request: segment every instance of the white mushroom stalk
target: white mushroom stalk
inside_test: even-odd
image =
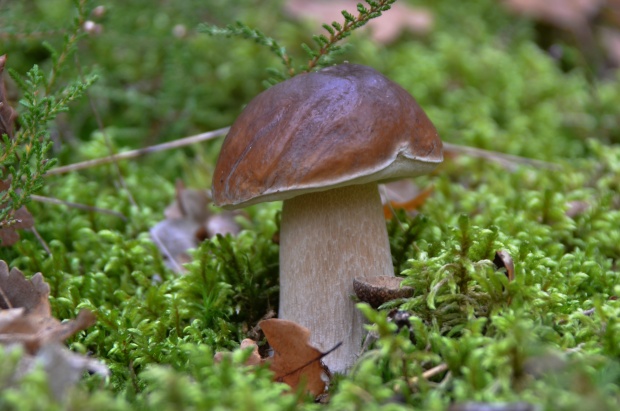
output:
[[[324,352],[341,342],[342,346],[322,359],[332,372],[344,372],[352,365],[359,354],[364,334],[362,314],[355,308],[353,282],[354,277],[394,276],[394,272],[383,210],[376,182],[339,188],[326,191],[306,194],[284,201],[281,224],[280,241],[280,317],[297,322],[312,330],[311,343]]]

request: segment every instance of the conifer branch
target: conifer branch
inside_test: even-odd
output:
[[[302,70],[308,72],[314,68],[323,66],[327,64],[326,57],[340,51],[341,47],[335,44],[347,37],[355,30],[363,26],[369,21],[382,15],[382,12],[389,10],[391,6],[396,0],[364,0],[371,8],[366,8],[362,3],[358,3],[357,8],[358,13],[357,17],[345,10],[341,12],[344,18],[344,23],[333,22],[329,25],[324,23],[322,27],[328,32],[329,37],[321,34],[313,36],[313,40],[319,45],[319,50],[313,50],[307,44],[302,44],[302,48],[307,52],[310,57],[307,65]]]
[[[286,70],[288,77],[291,77],[295,75],[295,70],[292,65],[292,59],[288,54],[285,47],[281,45],[274,39],[266,35],[258,29],[252,29],[243,23],[238,21],[234,25],[230,24],[223,28],[208,24],[201,24],[198,28],[199,31],[214,36],[222,36],[229,37],[236,36],[255,41],[258,44],[268,47],[275,55],[279,57]],[[286,78],[284,75],[282,79]]]

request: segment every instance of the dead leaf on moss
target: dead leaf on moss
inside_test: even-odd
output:
[[[276,380],[287,384],[295,389],[302,386],[310,393],[316,397],[325,391],[330,373],[320,360],[326,355],[314,347],[309,343],[310,331],[306,328],[294,322],[280,319],[262,320],[259,324],[274,352],[269,368],[275,373]]]
[[[45,282],[41,273],[37,273],[29,280],[16,268],[9,270],[7,264],[0,260],[0,344],[14,344],[18,343],[24,346],[29,354],[35,354],[43,345],[54,342],[63,342],[74,334],[91,326],[97,321],[93,313],[87,310],[81,310],[76,319],[67,321],[63,323],[51,316],[51,308],[49,302],[49,285]]]
[[[209,209],[211,199],[208,190],[201,190],[187,189],[180,180],[176,185],[176,199],[164,212],[166,220],[159,222],[150,230],[151,236],[165,258],[167,265],[176,272],[184,272],[182,264],[192,261],[187,251],[198,246],[204,239],[213,237],[218,234],[228,234],[237,235],[241,227],[234,221],[238,213],[226,211],[219,213],[212,213]]]
[[[49,300],[50,289],[40,272],[28,280],[21,271],[16,268],[10,270],[6,262],[0,260],[0,344],[10,347],[20,345],[24,347],[25,353],[15,375],[11,379],[18,382],[21,377],[35,368],[35,364],[42,364],[47,373],[50,387],[56,398],[61,399],[65,393],[80,377],[85,370],[93,371],[107,377],[108,371],[106,366],[95,360],[72,353],[62,345],[64,341],[78,332],[92,326],[96,321],[94,314],[87,310],[82,310],[74,320],[62,322],[52,316]]]
[[[382,14],[381,18],[371,20],[366,26],[371,32],[371,38],[381,44],[388,44],[394,41],[404,32],[410,32],[416,34],[426,34],[433,28],[433,15],[426,9],[412,7],[405,4],[397,3],[392,5],[390,10]],[[358,0],[318,1],[296,0],[289,0],[284,3],[284,10],[290,16],[298,20],[307,19],[312,20],[317,23],[328,23],[333,21],[342,22],[341,10],[346,10],[355,14]]]
[[[0,246],[11,246],[19,240],[19,234],[16,230],[27,229],[34,227],[34,220],[32,216],[26,208],[27,207],[22,207],[13,213],[11,218],[14,222],[9,226],[4,228],[0,228]],[[0,193],[9,189],[11,185],[10,180],[0,181]],[[0,209],[6,207],[6,203],[0,204]]]
[[[247,348],[252,347],[252,352],[250,356],[246,361],[245,365],[251,366],[255,366],[264,363],[264,360],[260,357],[258,346],[254,340],[246,338],[241,343],[239,348],[243,350]],[[225,352],[217,352],[214,356],[214,361],[217,363],[221,362],[223,359],[231,355],[231,353]]]
[[[274,372],[276,381],[285,383],[295,390],[302,388],[316,398],[325,393],[330,377],[329,370],[322,364],[321,359],[328,354],[318,350],[309,343],[310,331],[306,328],[292,321],[272,318],[260,321],[258,325],[262,330],[273,352],[272,356],[265,358],[261,358],[256,341],[249,339],[242,340],[240,348],[254,347],[252,353],[245,365],[258,365],[268,363],[270,370]],[[231,354],[219,352],[214,355],[214,362],[219,362]]]
[[[9,271],[6,263],[0,260],[0,309],[5,310],[15,308],[23,308],[29,313],[36,316],[51,316],[51,309],[48,301],[50,290],[49,285],[44,281],[41,273],[37,273],[28,281],[18,268],[14,268]]]
[[[382,201],[384,205],[384,215],[386,219],[390,219],[394,217],[394,210],[404,210],[410,214],[417,211],[427,200],[434,190],[434,186],[429,186],[422,190],[411,180],[401,180],[396,182],[386,184],[382,186]]]

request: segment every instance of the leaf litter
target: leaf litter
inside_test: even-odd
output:
[[[24,354],[11,379],[14,384],[19,384],[20,379],[38,366],[42,366],[46,373],[50,388],[55,397],[60,400],[79,379],[86,370],[104,376],[109,376],[109,369],[97,360],[71,352],[64,345],[64,341],[79,332],[93,325],[96,321],[95,315],[88,310],[81,310],[75,319],[62,322],[52,316],[49,300],[50,288],[41,273],[36,273],[31,279],[27,279],[21,271],[16,268],[10,270],[6,262],[0,260],[0,343],[9,349],[22,346]]]
[[[244,339],[240,344],[241,349],[252,347],[252,353],[244,364],[250,366],[268,364],[270,369],[274,374],[274,380],[288,385],[294,390],[302,389],[317,398],[324,394],[331,378],[331,374],[326,366],[322,363],[321,359],[340,346],[338,345],[327,352],[322,352],[309,343],[310,335],[310,330],[292,321],[280,319],[268,319],[260,321],[258,325],[262,330],[272,350],[272,355],[261,359],[257,343],[251,339]],[[222,361],[229,353],[217,352],[214,358],[216,362]]]

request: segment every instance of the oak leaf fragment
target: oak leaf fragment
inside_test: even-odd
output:
[[[242,349],[252,347],[253,351],[244,364],[251,365],[269,364],[269,368],[274,374],[274,380],[288,385],[295,390],[302,389],[318,398],[325,393],[330,377],[329,370],[322,364],[321,359],[327,354],[320,351],[309,343],[310,331],[306,328],[292,321],[273,318],[261,321],[257,324],[262,330],[273,352],[273,356],[261,359],[256,341],[249,339],[244,339],[240,345]],[[219,352],[213,357],[216,364],[231,354]]]
[[[212,213],[209,208],[211,200],[208,190],[201,190],[187,189],[181,181],[176,183],[176,199],[164,212],[166,219],[156,224],[150,231],[153,240],[164,256],[168,266],[177,272],[184,272],[182,264],[192,261],[187,251],[198,246],[204,239],[213,237],[218,234],[229,234],[236,235],[240,230],[240,226],[235,222],[236,212],[224,211],[220,213]]]
[[[262,320],[259,324],[274,352],[269,368],[275,373],[276,380],[287,384],[295,389],[301,386],[308,392],[316,397],[323,393],[327,387],[327,381],[329,381],[329,372],[321,361],[324,354],[309,343],[310,331],[306,328],[294,322],[280,319]]]
[[[35,354],[43,345],[53,342],[63,342],[74,334],[91,326],[97,321],[93,313],[87,310],[81,310],[76,319],[62,322],[51,316],[51,309],[48,298],[50,290],[41,273],[37,273],[30,280],[26,279],[22,272],[15,267],[9,271],[7,263],[0,259],[0,344],[22,344],[30,354]]]
[[[250,356],[246,361],[244,365],[252,366],[259,365],[265,362],[261,357],[258,350],[258,346],[254,340],[246,338],[241,343],[239,348],[243,350],[249,347],[252,347],[252,352]],[[231,354],[226,352],[217,352],[214,357],[214,362],[218,363]]]
[[[63,344],[66,339],[94,324],[96,319],[93,313],[87,310],[82,310],[75,319],[62,322],[52,316],[49,300],[50,289],[40,272],[28,280],[21,271],[16,268],[10,270],[6,262],[0,260],[0,344],[8,347],[23,346],[24,354],[18,367],[10,380],[17,384],[22,376],[37,368],[37,364],[41,364],[46,372],[51,391],[60,401],[68,390],[80,378],[84,371],[91,371],[105,376],[109,374],[107,367],[96,360],[70,352]]]

